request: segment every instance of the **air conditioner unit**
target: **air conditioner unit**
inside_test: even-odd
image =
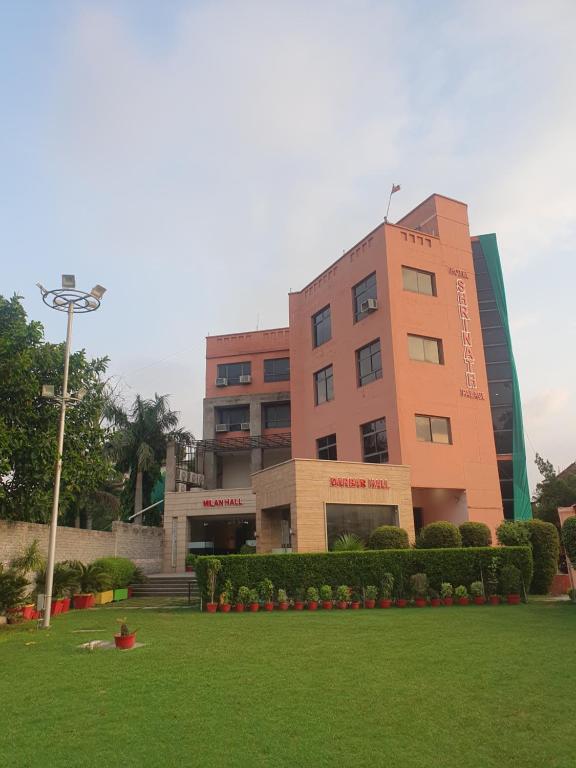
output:
[[[226,424],[216,424],[215,431],[218,432],[225,432],[229,431],[229,426]]]
[[[239,378],[239,383],[242,384],[251,384],[252,380],[252,379],[251,375],[241,375]]]
[[[367,312],[371,312],[377,310],[378,306],[377,299],[373,298],[369,298],[361,302],[360,309],[361,313]]]
[[[228,379],[224,377],[220,377],[216,378],[216,386],[220,387],[224,387],[228,385]]]
[[[241,423],[241,431],[250,431],[250,423],[248,422],[244,422],[246,423]]]

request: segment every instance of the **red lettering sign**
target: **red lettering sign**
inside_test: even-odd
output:
[[[366,479],[362,478],[330,477],[329,480],[330,487],[362,488],[379,489],[388,489],[389,487],[388,481],[384,479],[376,479],[370,478]]]
[[[219,498],[215,499],[203,499],[203,507],[210,507],[233,506],[243,506],[243,501],[238,498]]]

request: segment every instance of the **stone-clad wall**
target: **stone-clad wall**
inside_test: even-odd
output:
[[[119,522],[114,522],[111,532],[80,529],[65,527],[58,527],[56,550],[56,561],[75,559],[87,563],[101,557],[110,556],[126,557],[132,560],[146,573],[153,573],[161,571],[164,532],[162,528],[142,526]],[[6,564],[18,553],[35,539],[39,541],[41,550],[47,555],[49,526],[41,524],[17,522],[0,521],[0,563]]]

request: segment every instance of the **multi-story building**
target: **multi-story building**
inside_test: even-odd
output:
[[[363,536],[382,523],[401,524],[413,538],[421,526],[435,520],[482,521],[494,529],[504,516],[519,519],[530,516],[520,405],[497,248],[494,235],[470,238],[466,204],[434,194],[395,224],[382,223],[302,290],[289,294],[289,328],[207,338],[206,389],[203,438],[195,445],[194,466],[179,464],[172,453],[168,460],[165,514],[167,567],[181,568],[186,552],[236,552],[244,545],[255,545],[258,551],[322,551],[341,533],[353,532]]]

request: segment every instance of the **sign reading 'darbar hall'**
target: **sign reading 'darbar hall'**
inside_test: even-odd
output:
[[[329,482],[330,486],[335,487],[358,488],[381,489],[389,489],[388,481],[384,479],[362,478],[330,477]]]

